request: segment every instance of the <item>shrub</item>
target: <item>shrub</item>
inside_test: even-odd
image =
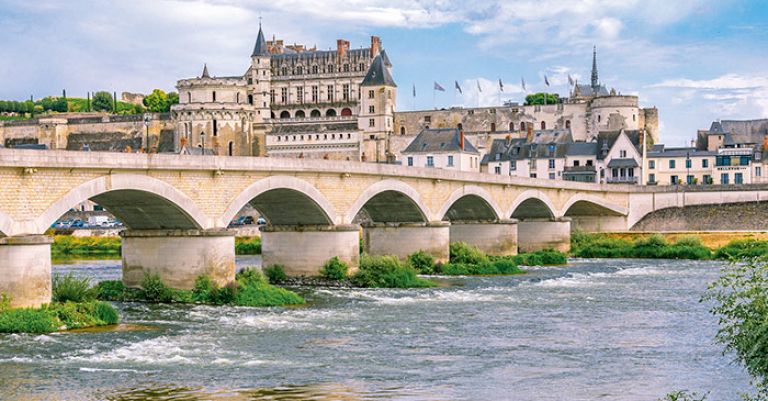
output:
[[[198,302],[203,302],[206,300],[211,298],[212,293],[213,293],[218,289],[209,276],[203,275],[196,278],[195,285],[192,290],[193,295],[193,299]]]
[[[263,271],[268,279],[269,283],[278,284],[284,282],[287,278],[287,276],[282,265],[273,265],[264,268]]]
[[[562,265],[567,264],[567,257],[564,253],[556,251],[552,249],[546,249],[544,250],[516,255],[513,259],[518,265],[535,266],[545,266]]]
[[[123,301],[128,300],[126,295],[127,289],[121,280],[107,280],[99,282],[95,287],[94,291],[97,298],[101,300],[116,301]]]
[[[91,287],[89,278],[77,278],[70,272],[65,275],[54,274],[52,281],[52,300],[55,302],[65,302],[69,301],[76,302],[81,302],[95,299],[96,293]]]
[[[0,312],[10,309],[10,305],[11,299],[6,293],[0,293]]]
[[[341,280],[347,277],[348,271],[348,265],[340,260],[339,258],[334,256],[334,257],[327,261],[322,268],[320,272],[320,276],[327,279],[336,280]]]
[[[49,333],[55,331],[59,328],[59,322],[54,315],[50,314],[44,309],[38,309],[25,308],[21,309],[13,309],[0,312],[0,333],[29,333],[36,334]]]
[[[356,274],[352,277],[353,284],[359,287],[376,288],[417,288],[430,287],[436,285],[432,282],[418,277],[415,269],[409,266],[403,265],[397,257],[391,256],[376,256],[362,255],[360,263],[360,268]]]
[[[0,333],[31,333],[35,334],[48,333],[63,329],[69,329],[116,324],[119,318],[116,309],[109,304],[99,301],[54,303],[40,308],[24,308],[7,310],[0,312]]]
[[[408,265],[412,267],[422,274],[433,274],[435,271],[435,266],[434,257],[430,254],[426,252],[420,250],[408,256]]]
[[[469,264],[480,264],[488,261],[488,257],[476,247],[462,242],[450,243],[450,263]]]
[[[668,244],[664,237],[658,234],[654,234],[650,236],[636,240],[633,246],[633,256],[637,258],[659,258],[664,248],[668,246]]]
[[[293,305],[304,304],[305,300],[296,293],[270,285],[264,275],[255,269],[247,269],[237,274],[236,281],[239,287],[234,303],[241,306],[270,306]]]
[[[173,291],[164,284],[157,274],[145,274],[141,284],[143,298],[148,301],[152,302],[165,303],[171,302],[174,296]]]
[[[715,253],[715,258],[722,259],[735,259],[759,257],[763,257],[768,256],[768,241],[752,239],[742,239],[740,240],[733,240],[726,245],[718,249]]]
[[[261,254],[262,250],[261,238],[257,236],[252,237],[236,237],[235,242],[235,249],[237,255],[256,255]]]
[[[500,257],[492,261],[488,261],[478,264],[454,263],[450,263],[440,266],[440,273],[447,275],[506,275],[519,274],[524,272],[517,265],[514,259],[510,257]]]

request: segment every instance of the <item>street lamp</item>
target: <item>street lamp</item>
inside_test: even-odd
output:
[[[145,114],[144,117],[144,124],[146,129],[145,144],[146,149],[146,153],[149,153],[149,148],[150,150],[149,143],[149,135],[148,130],[150,123],[151,118],[149,114]]]
[[[204,131],[200,133],[201,141],[201,155],[203,155],[204,157],[205,147],[205,135]]]
[[[691,183],[692,185],[692,180],[690,180],[690,167],[691,163],[690,158],[690,152],[686,152],[686,184],[690,185]]]

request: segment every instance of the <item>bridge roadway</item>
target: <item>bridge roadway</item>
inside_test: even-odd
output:
[[[98,203],[125,223],[127,229],[121,233],[123,250],[123,279],[127,286],[138,286],[146,272],[157,274],[170,286],[189,289],[198,275],[206,274],[222,285],[234,279],[234,235],[226,226],[247,203],[255,207],[269,223],[262,228],[263,264],[283,264],[290,275],[314,275],[330,257],[338,256],[356,270],[359,260],[359,239],[362,232],[364,250],[371,254],[390,254],[403,257],[418,250],[428,251],[438,260],[447,260],[449,242],[464,241],[478,246],[490,254],[504,255],[545,248],[568,250],[572,228],[588,231],[621,231],[629,229],[645,215],[659,209],[692,205],[760,201],[768,198],[768,186],[705,186],[687,188],[592,184],[554,180],[521,178],[466,172],[352,162],[294,159],[0,149],[0,292],[9,295],[14,306],[36,306],[50,301],[51,285],[50,237],[45,234],[52,223],[74,206],[88,199]]]

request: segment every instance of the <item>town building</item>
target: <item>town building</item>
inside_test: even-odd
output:
[[[470,141],[466,139],[463,131],[456,128],[448,128],[446,129],[423,129],[401,154],[405,165],[411,167],[421,167],[480,172],[480,153]]]

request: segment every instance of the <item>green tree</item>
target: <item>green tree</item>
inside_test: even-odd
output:
[[[163,112],[169,112],[171,104],[169,100],[169,96],[163,91],[159,89],[154,89],[151,94],[150,94],[144,98],[143,102],[149,111],[158,113]]]
[[[99,91],[94,94],[91,102],[91,106],[92,110],[97,111],[113,111],[113,101],[112,96],[109,92],[103,91]]]
[[[533,94],[526,96],[525,103],[527,105],[535,105],[552,104],[556,104],[559,100],[559,95],[554,93],[545,93],[542,92]]]

